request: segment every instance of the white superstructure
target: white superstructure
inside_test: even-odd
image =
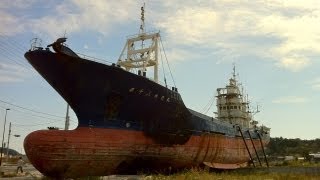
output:
[[[229,123],[238,125],[242,127],[243,128],[256,127],[257,123],[257,121],[253,121],[252,114],[252,113],[249,108],[249,104],[248,100],[244,97],[239,87],[239,85],[236,79],[235,68],[234,66],[233,71],[233,75],[229,80],[229,84],[224,88],[218,88],[217,91],[217,118],[220,120],[229,122]]]

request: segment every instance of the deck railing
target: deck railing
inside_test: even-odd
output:
[[[115,63],[104,59],[98,58],[91,56],[86,55],[81,53],[76,52],[77,55],[83,59],[89,60],[92,61],[101,63],[111,65],[113,63]]]

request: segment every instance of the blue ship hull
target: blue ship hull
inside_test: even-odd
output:
[[[79,123],[77,129],[89,128],[93,130],[104,129],[107,133],[109,130],[130,131],[140,133],[139,136],[147,139],[151,139],[153,143],[162,147],[174,148],[183,146],[197,142],[200,144],[192,148],[206,148],[207,151],[225,147],[218,152],[223,154],[217,159],[212,158],[207,163],[216,164],[216,166],[211,165],[211,167],[218,167],[224,168],[223,164],[227,165],[234,164],[232,165],[247,163],[250,159],[242,139],[250,144],[249,135],[249,131],[254,144],[259,145],[259,135],[261,135],[263,144],[267,144],[269,140],[269,134],[252,129],[243,129],[243,137],[239,131],[238,126],[207,116],[187,108],[184,104],[180,95],[175,88],[169,89],[156,83],[148,78],[128,72],[115,65],[107,65],[62,53],[54,53],[47,49],[38,49],[26,52],[25,57],[30,63],[41,75],[67,102],[72,108],[77,116]],[[25,147],[27,155],[38,169],[43,173],[52,176],[53,173],[46,169],[44,164],[38,163],[41,158],[35,152],[35,148],[41,146],[34,141],[40,136],[44,136],[41,132],[29,136],[25,141]],[[205,146],[200,138],[207,136],[215,139],[220,139],[220,143],[216,147],[208,141]],[[63,172],[67,170],[60,168],[56,173],[60,176],[75,177],[78,175]],[[197,160],[196,162],[189,162],[185,165],[198,165],[205,162]],[[252,143],[249,147],[249,151],[253,154],[253,147]],[[50,150],[46,160],[50,162]],[[61,159],[61,161],[55,163],[64,167]],[[51,143],[53,147],[62,145],[60,144]],[[238,153],[237,158],[229,153]],[[100,172],[95,175],[100,175],[104,172]],[[162,160],[155,156],[154,159]],[[107,174],[113,171],[106,171]],[[260,146],[257,150],[262,150]],[[204,158],[208,155],[204,153]],[[54,134],[60,133],[55,131]],[[226,151],[224,155],[222,151]]]

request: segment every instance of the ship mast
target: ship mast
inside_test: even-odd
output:
[[[146,77],[147,69],[153,67],[153,77],[150,78],[158,83],[158,61],[160,33],[159,32],[153,33],[149,33],[151,34],[145,32],[145,3],[141,8],[141,22],[139,32],[139,34],[132,36],[128,38],[118,60],[117,65],[118,65],[124,68],[128,71],[135,73],[138,69],[138,75]],[[141,43],[140,47],[136,44]]]

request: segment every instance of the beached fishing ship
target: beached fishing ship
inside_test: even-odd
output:
[[[160,32],[146,33],[144,29],[144,7],[142,7],[140,33],[128,38],[117,63],[109,65],[101,63],[82,57],[65,45],[66,38],[60,38],[55,42],[43,48],[33,44],[30,50],[24,56],[39,73],[67,102],[71,106],[78,118],[78,127],[73,130],[41,130],[30,133],[25,139],[24,144],[25,151],[31,163],[44,175],[54,177],[72,177],[97,176],[121,173],[127,173],[137,169],[159,170],[168,168],[175,169],[205,165],[212,168],[233,169],[245,166],[256,157],[261,162],[258,154],[269,141],[269,128],[257,125],[257,121],[252,120],[252,112],[248,109],[249,105],[247,100],[241,91],[235,75],[235,69],[227,87],[217,89],[217,117],[210,117],[190,109],[186,107],[176,87],[170,87],[166,84],[162,86],[158,79],[159,60]],[[146,72],[153,68],[152,76]],[[51,46],[54,51],[50,50]]]

